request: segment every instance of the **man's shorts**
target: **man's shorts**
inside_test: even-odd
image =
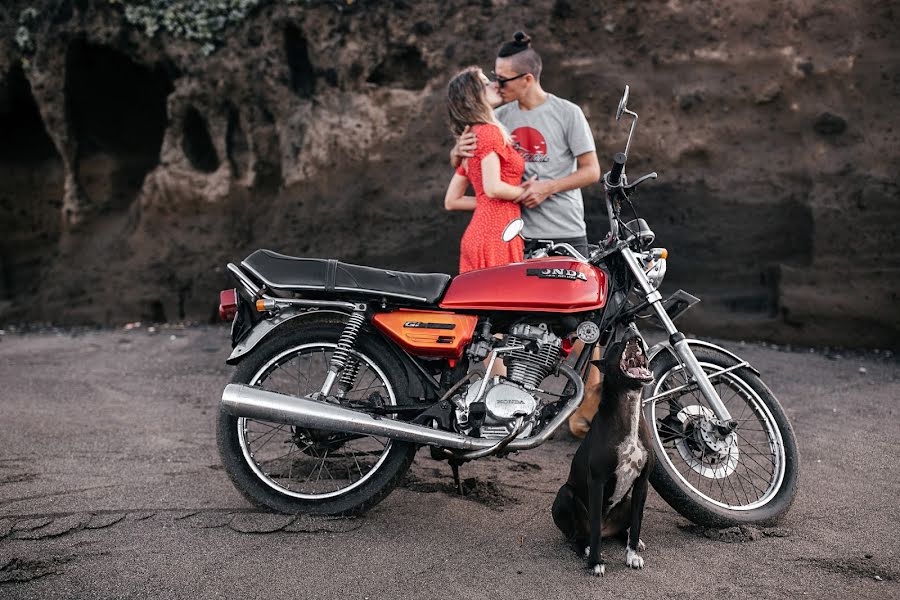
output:
[[[588,257],[588,244],[586,236],[580,236],[582,237],[570,238],[559,238],[552,240],[555,243],[567,243],[584,256]],[[533,252],[539,247],[542,247],[538,240],[532,239],[525,239],[524,246],[524,252],[526,258],[530,257]]]

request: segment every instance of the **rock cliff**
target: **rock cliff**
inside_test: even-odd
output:
[[[0,16],[0,320],[114,324],[134,320],[211,319],[219,290],[229,284],[223,267],[261,246],[294,255],[330,257],[394,269],[454,272],[466,216],[442,211],[443,192],[450,175],[443,94],[447,80],[463,65],[491,67],[497,46],[518,28],[530,32],[545,61],[544,89],[579,103],[592,125],[602,166],[623,146],[627,131],[612,116],[625,82],[632,87],[630,106],[641,116],[628,167],[633,175],[656,169],[661,179],[642,190],[635,204],[671,253],[666,288],[684,287],[705,301],[684,317],[686,331],[805,344],[900,347],[898,218],[900,43],[895,33],[899,7],[890,1],[733,3],[724,1],[602,2],[537,1],[526,7],[502,0],[419,2],[245,0],[242,11],[209,26],[219,32],[205,41],[163,25],[156,31],[136,20],[134,9],[161,3],[96,0],[4,2]],[[600,187],[584,190],[590,237],[599,238],[607,226]]]

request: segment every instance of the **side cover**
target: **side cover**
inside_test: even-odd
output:
[[[372,317],[373,324],[408,353],[414,356],[455,359],[461,356],[464,348],[471,340],[479,317],[471,315],[461,315],[447,312],[406,310],[398,310],[393,312],[378,313]]]

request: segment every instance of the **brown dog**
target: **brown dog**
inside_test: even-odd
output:
[[[602,375],[598,367],[593,364],[588,367],[588,376],[585,383],[585,393],[583,401],[572,415],[568,419],[569,430],[575,438],[583,439],[589,431],[591,422],[598,409],[600,400],[602,381]],[[600,358],[599,348],[595,348],[592,358],[596,360]]]

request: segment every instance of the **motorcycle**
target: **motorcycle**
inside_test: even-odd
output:
[[[420,446],[430,446],[433,458],[449,461],[458,486],[458,466],[468,461],[535,448],[548,440],[580,405],[593,350],[636,330],[638,320],[655,318],[669,339],[643,350],[655,381],[644,390],[643,406],[658,458],[650,481],[661,496],[683,516],[706,527],[773,523],[789,509],[797,490],[799,459],[795,435],[781,406],[750,363],[724,348],[681,334],[673,322],[699,300],[681,289],[664,300],[658,289],[666,273],[667,249],[652,246],[655,236],[645,219],[622,220],[623,204],[634,210],[632,196],[639,185],[658,176],[652,172],[629,183],[624,169],[639,115],[627,108],[628,85],[615,114],[632,118],[625,151],[614,156],[612,169],[602,176],[611,231],[586,257],[567,244],[544,243],[528,261],[456,275],[403,273],[321,259],[295,258],[260,249],[229,269],[241,287],[220,292],[220,316],[232,320],[233,351],[227,362],[238,366],[221,398],[216,437],[224,468],[239,491],[254,505],[286,513],[361,514],[383,499],[402,479]],[[507,242],[519,233],[522,221],[513,221],[503,235]],[[506,374],[494,374],[496,362],[503,362]]]

